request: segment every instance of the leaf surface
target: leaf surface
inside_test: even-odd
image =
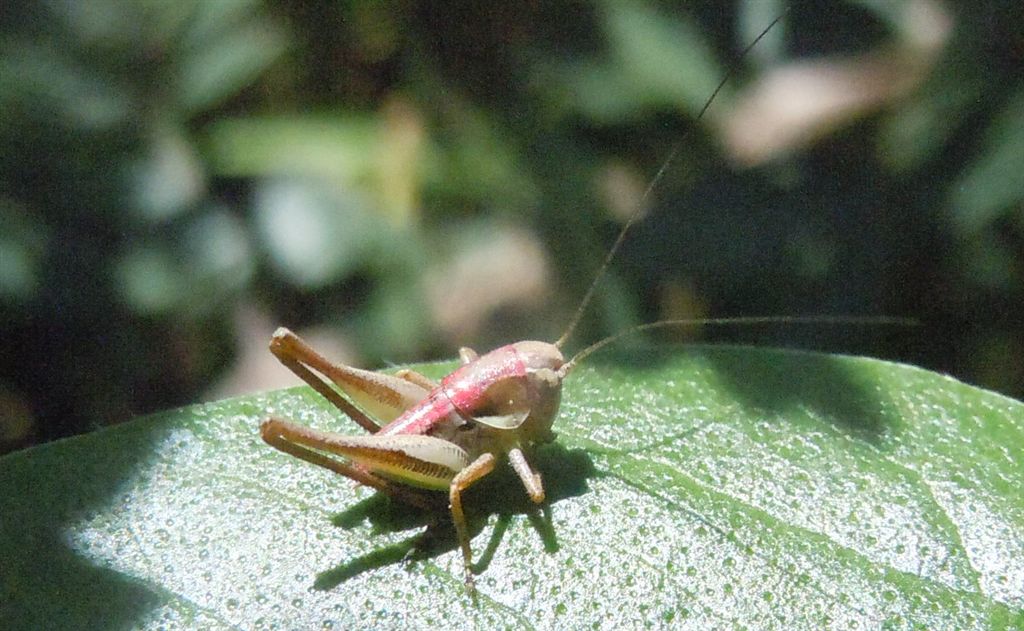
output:
[[[184,408],[0,458],[0,628],[27,628],[645,628],[1006,628],[1024,624],[1024,404],[927,371],[877,360],[761,349],[699,346],[669,351],[643,350],[603,354],[568,377],[556,441],[531,458],[543,474],[551,503],[535,511],[507,468],[469,493],[480,598],[476,606],[462,589],[461,563],[446,516],[407,508],[263,445],[257,425],[269,412],[320,428],[354,433],[358,429],[304,387]],[[438,376],[451,365],[423,369]]]

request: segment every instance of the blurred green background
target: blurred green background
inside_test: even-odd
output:
[[[745,45],[788,4],[771,0],[684,3],[640,1],[462,3],[214,0],[50,0],[5,2],[0,36],[0,358],[0,452],[77,433],[162,408],[295,382],[264,350],[275,325],[291,326],[336,360],[368,367],[455,355],[460,344],[484,349],[521,338],[555,339],[566,325],[615,234],[674,145],[682,143],[597,296],[569,350],[630,325],[662,318],[783,314],[898,315],[919,319],[918,328],[781,326],[669,333],[669,339],[737,341],[859,353],[911,362],[1020,398],[1024,390],[1024,15],[1021,2],[801,1],[744,59],[703,120],[695,120],[701,105]]]

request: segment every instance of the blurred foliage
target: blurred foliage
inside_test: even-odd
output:
[[[458,344],[486,347],[524,337],[554,339],[564,327],[632,205],[677,143],[682,148],[645,204],[648,215],[632,232],[575,340],[576,346],[634,323],[667,317],[758,314],[888,314],[919,318],[916,330],[774,327],[707,337],[862,353],[909,361],[1020,397],[1024,394],[1024,63],[1024,10],[1015,2],[797,2],[782,23],[736,65],[736,75],[699,123],[696,114],[741,49],[787,5],[781,2],[516,2],[489,4],[319,2],[53,0],[6,3],[0,35],[0,304],[4,341],[0,366],[0,449],[48,440],[200,398],[230,367],[238,348],[266,342],[239,326],[239,312],[254,309],[276,324],[334,330],[364,366],[452,354]],[[811,60],[853,60],[844,68],[889,70],[893,79],[869,101],[822,125],[797,124],[803,136],[754,165],[729,149],[724,130],[750,87],[776,70]],[[930,58],[921,39],[926,16],[946,15],[952,28]]]

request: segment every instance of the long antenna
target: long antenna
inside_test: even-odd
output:
[[[824,316],[747,316],[705,319],[686,319],[664,320],[635,326],[598,341],[580,351],[560,368],[559,373],[564,377],[583,359],[607,345],[629,335],[644,331],[666,327],[694,327],[707,325],[714,326],[772,324],[817,325],[829,326],[833,325],[896,326],[916,326],[920,323],[912,318],[881,316]]]
[[[659,183],[693,132],[693,126],[674,145],[659,169],[646,188],[604,259],[567,328],[554,345],[560,348],[569,340],[580,322],[599,284],[606,274],[607,270],[629,231],[640,217],[648,198]],[[731,80],[739,67],[739,63],[768,33],[777,24],[787,15],[792,7],[790,5],[767,26],[748,44],[728,67],[723,77],[700,110],[694,122],[701,120],[725,85]],[[610,339],[618,339],[617,335]]]

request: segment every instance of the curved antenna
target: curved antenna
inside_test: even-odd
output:
[[[563,378],[583,359],[607,345],[627,336],[643,331],[668,327],[693,327],[707,325],[716,326],[770,324],[826,325],[855,325],[876,326],[880,325],[899,326],[918,326],[918,321],[911,318],[880,316],[742,316],[734,317],[703,319],[687,319],[665,320],[635,326],[593,343],[577,353],[559,369],[559,373]]]
[[[581,320],[596,290],[629,231],[640,217],[646,201],[667,171],[692,133],[693,126],[674,145],[653,178],[652,178],[604,259],[567,328],[554,344],[560,349],[571,337]],[[725,74],[712,93],[702,106],[694,122],[701,120],[725,85],[731,80],[738,68],[738,61],[742,60],[769,32],[777,24],[788,14],[792,7],[791,4],[767,26],[745,47],[727,69]]]

